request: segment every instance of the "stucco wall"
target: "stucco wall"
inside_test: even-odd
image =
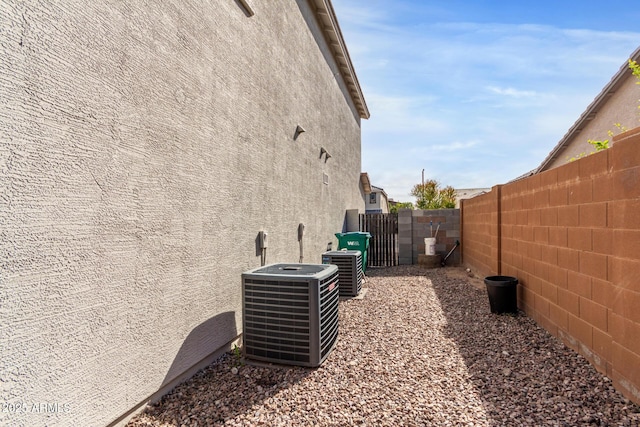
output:
[[[241,334],[241,272],[261,264],[255,238],[261,229],[269,232],[268,262],[298,262],[297,224],[305,223],[305,262],[320,262],[320,254],[344,226],[345,209],[365,210],[360,185],[360,122],[327,51],[307,3],[278,0],[251,3],[255,15],[248,18],[235,0],[210,2],[158,1],[149,6],[139,2],[76,2],[5,2],[0,9],[2,32],[0,71],[0,277],[0,402],[26,405],[20,413],[0,412],[0,425],[97,426],[110,424],[207,356],[214,354]],[[326,163],[318,157],[322,146],[333,155]],[[36,412],[32,404],[49,404],[47,413]],[[294,130],[299,123],[307,131],[294,140]]]
[[[375,211],[379,210],[379,213],[389,213],[388,206],[388,202],[387,198],[383,192],[377,191],[373,191],[366,195],[365,202],[365,209],[368,211]],[[371,203],[371,196],[373,193],[375,196],[375,203]]]
[[[629,129],[639,126],[640,112],[637,107],[640,103],[640,85],[636,84],[636,79],[629,70],[628,76],[620,87],[615,91],[592,119],[586,122],[584,127],[574,138],[569,141],[567,146],[558,158],[552,161],[545,169],[546,170],[564,165],[572,158],[578,156],[582,153],[591,153],[596,150],[587,140],[609,140],[613,146],[612,138],[608,134],[608,130],[619,135],[620,129],[615,126],[616,122]]]

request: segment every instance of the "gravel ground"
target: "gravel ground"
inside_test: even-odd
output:
[[[336,347],[322,366],[316,369],[297,367],[256,366],[244,363],[229,353],[197,374],[130,422],[130,427],[153,426],[346,426],[355,425],[388,426],[640,426],[640,409],[614,390],[610,380],[593,369],[585,359],[566,347],[524,315],[494,315],[490,313],[486,291],[477,288],[459,274],[462,270],[452,268],[425,270],[415,265],[368,271],[366,298],[340,301],[340,335]]]

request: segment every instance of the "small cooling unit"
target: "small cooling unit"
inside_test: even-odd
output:
[[[363,272],[362,263],[363,261],[361,252],[357,250],[345,250],[341,251],[330,251],[322,254],[322,264],[332,264],[337,266],[339,270],[339,292],[340,296],[349,297],[357,296],[361,292]]]
[[[242,274],[243,330],[243,345],[245,358],[263,361],[312,367],[320,366],[334,347],[338,336],[338,309],[339,295],[338,268],[334,265],[308,264],[273,264],[248,271]]]

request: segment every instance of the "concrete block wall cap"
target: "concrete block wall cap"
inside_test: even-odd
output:
[[[634,136],[640,135],[640,126],[635,128],[634,128],[622,133],[613,136],[613,142],[615,143],[626,139],[636,137]]]

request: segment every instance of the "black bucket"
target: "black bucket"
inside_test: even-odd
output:
[[[518,282],[517,278],[508,276],[489,276],[484,279],[487,290],[490,304],[491,312],[496,314],[505,313],[517,313],[517,286]]]

